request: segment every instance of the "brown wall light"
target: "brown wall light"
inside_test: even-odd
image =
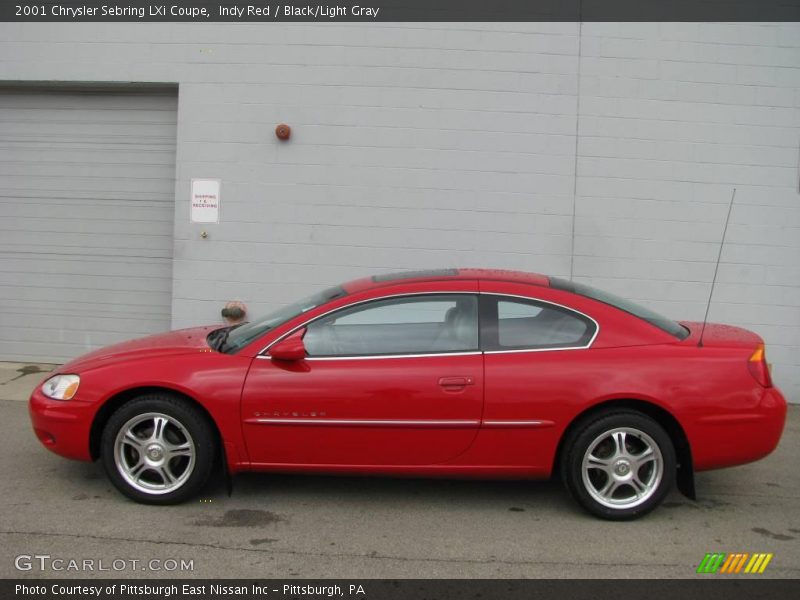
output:
[[[291,126],[282,123],[276,126],[275,133],[278,139],[285,141],[289,139],[291,135]]]

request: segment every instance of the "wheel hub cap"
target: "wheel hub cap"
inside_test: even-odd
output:
[[[623,459],[618,461],[617,461],[614,467],[614,471],[615,475],[621,478],[626,476],[630,474],[631,467],[629,461]]]
[[[151,462],[155,463],[159,463],[163,459],[164,455],[164,450],[162,446],[154,443],[149,445],[146,450],[147,457]]]

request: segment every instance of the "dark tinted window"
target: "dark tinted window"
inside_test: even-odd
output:
[[[532,301],[500,297],[494,297],[492,302],[496,302],[496,330],[495,349],[537,349],[583,347],[589,345],[597,327],[590,319],[572,311],[553,305]],[[487,342],[492,343],[493,334]],[[489,319],[490,324],[493,320],[493,314]]]
[[[551,287],[571,292],[608,304],[635,316],[682,340],[689,336],[689,331],[682,325],[651,310],[602,290],[583,284],[558,278],[550,278]]]
[[[472,295],[454,295],[428,295],[381,300],[339,311],[310,323],[303,341],[310,357],[410,354],[422,354],[478,350],[478,335],[477,298]]]

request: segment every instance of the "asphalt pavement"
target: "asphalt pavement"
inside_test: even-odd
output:
[[[398,479],[247,474],[236,477],[232,497],[218,481],[198,500],[178,506],[154,507],[134,504],[111,487],[100,465],[62,459],[44,449],[32,433],[27,412],[27,394],[44,376],[49,366],[0,363],[0,494],[0,577],[9,577],[350,578],[695,578],[695,569],[707,552],[774,553],[763,577],[797,578],[800,568],[800,406],[792,406],[782,442],[774,454],[755,464],[697,475],[698,501],[690,501],[675,491],[659,509],[639,521],[621,523],[603,522],[581,512],[558,483]]]

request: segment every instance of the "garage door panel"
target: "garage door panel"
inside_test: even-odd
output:
[[[168,145],[169,138],[162,135],[165,124],[152,122],[144,123],[129,122],[115,123],[91,123],[54,121],[47,124],[35,121],[29,122],[15,122],[5,121],[0,123],[0,138],[5,143],[8,138],[14,138],[21,142],[27,132],[26,142],[40,141],[45,142],[52,140],[62,143],[68,141],[81,142],[85,144],[89,142],[104,142],[136,144],[150,144],[154,143]],[[135,134],[131,129],[136,129]]]
[[[19,259],[11,255],[3,264],[1,273],[11,278],[16,282],[23,282],[25,277],[44,277],[63,274],[90,277],[123,277],[132,279],[151,278],[156,277],[169,279],[172,275],[172,262],[166,259],[159,259],[156,263],[151,259],[142,259],[130,262],[124,271],[120,268],[118,260],[112,257],[106,262],[96,261],[90,256],[73,260],[62,260],[55,264],[51,261],[39,260],[39,257]]]
[[[122,122],[139,123],[175,123],[175,112],[171,110],[149,110],[141,108],[135,108],[111,110],[102,110],[80,107],[64,107],[54,110],[41,106],[22,106],[18,104],[12,106],[7,104],[6,108],[14,108],[15,122],[38,122],[43,110],[48,111],[48,122],[69,122],[83,124],[117,124]],[[0,124],[10,122],[7,118],[1,118]]]
[[[98,215],[90,215],[85,218],[75,217],[58,218],[54,217],[15,217],[14,222],[17,226],[27,232],[48,233],[57,233],[67,229],[74,235],[93,234],[99,227],[108,234],[139,235],[172,236],[172,224],[163,222],[165,220],[130,220],[120,209],[117,219],[103,211],[103,219]],[[10,232],[10,227],[5,227],[0,221],[0,232]],[[171,216],[169,212],[165,212],[163,216],[167,217]]]
[[[89,156],[110,151],[116,153],[131,153],[132,160],[138,155],[155,153],[160,154],[171,154],[174,147],[165,141],[153,140],[146,143],[131,143],[128,139],[117,137],[106,140],[94,140],[82,138],[73,140],[43,136],[41,140],[35,140],[29,139],[24,142],[17,140],[13,140],[8,136],[3,136],[0,140],[0,150],[14,156],[22,156],[26,152],[36,152],[44,156],[61,157],[68,157],[77,152],[85,152]]]
[[[114,177],[69,177],[67,182],[64,177],[40,174],[35,177],[38,189],[46,191],[59,192],[67,186],[71,187],[76,191],[85,191],[112,198],[121,193],[126,195],[138,192],[155,193],[163,193],[163,180],[142,178],[136,179],[129,179]],[[2,191],[7,194],[12,191],[19,190],[26,191],[25,182],[32,178],[19,175],[1,176],[0,181],[7,182],[7,188]]]
[[[57,315],[43,318],[35,323],[28,326],[19,326],[20,320],[13,321],[10,317],[0,318],[0,326],[12,333],[26,336],[29,341],[46,342],[53,338],[53,332],[70,332],[76,335],[81,335],[87,331],[93,332],[100,339],[107,339],[109,343],[114,343],[119,340],[120,336],[115,334],[126,334],[128,338],[145,335],[152,331],[152,319],[130,319],[122,320],[117,317],[99,317],[86,314],[66,317]]]
[[[106,303],[86,301],[72,301],[62,298],[54,298],[50,300],[30,299],[22,306],[15,302],[9,303],[9,311],[17,315],[27,315],[32,310],[37,311],[37,319],[49,316],[65,317],[80,316],[87,314],[123,320],[135,319],[148,321],[154,318],[171,318],[171,312],[167,307],[157,306],[145,306],[129,303],[125,300],[121,302],[110,305]],[[22,321],[17,320],[17,325]]]
[[[165,307],[167,302],[171,302],[171,294],[166,292],[159,292],[103,288],[99,289],[90,289],[70,287],[57,289],[57,300],[62,301],[103,304],[122,302],[146,308]],[[53,293],[53,287],[48,286],[43,284],[34,286],[16,285],[12,286],[0,285],[0,299],[19,301],[40,298],[43,293]],[[114,281],[107,284],[114,285]]]
[[[0,108],[25,109],[38,109],[57,114],[62,111],[74,110],[91,111],[95,114],[116,113],[133,110],[146,110],[152,114],[165,113],[171,115],[171,120],[175,119],[177,107],[177,95],[167,92],[162,94],[129,92],[121,92],[117,93],[102,91],[95,94],[83,92],[77,93],[53,90],[37,93],[30,93],[22,91],[0,94]]]
[[[154,202],[134,199],[130,199],[119,202],[111,202],[99,200],[68,198],[48,200],[40,196],[26,198],[23,204],[18,197],[11,201],[0,197],[0,219],[21,218],[43,218],[60,219],[81,220],[85,218],[93,220],[117,220],[159,222],[172,211],[172,202],[165,202],[160,206]],[[75,217],[75,211],[86,208],[102,208],[102,211],[83,211],[90,214],[85,217]],[[171,228],[173,224],[167,223],[164,227]],[[158,210],[158,216],[154,212],[154,208]]]
[[[46,235],[40,235],[44,232],[34,229],[27,231],[3,231],[4,244],[10,244],[22,248],[27,246],[45,248],[64,247],[69,249],[81,248],[90,249],[100,249],[112,246],[127,250],[136,250],[149,244],[160,246],[166,246],[171,240],[171,236],[159,235],[146,235],[129,233],[125,234],[112,234],[96,232],[90,235],[82,232],[46,232]],[[64,228],[69,228],[67,223]]]
[[[104,177],[50,177],[41,175],[36,178],[36,188],[46,193],[51,192],[57,195],[66,187],[87,192],[88,195],[110,198],[116,197],[120,194],[127,195],[139,192],[158,194],[163,195],[163,181],[159,179],[124,179]],[[27,191],[23,184],[31,178],[17,175],[15,176],[3,176],[0,180],[6,182],[7,186],[3,191],[6,195],[17,190]],[[170,200],[174,195],[170,195]]]
[[[66,189],[62,186],[55,186],[51,189],[40,186],[36,188],[7,188],[0,191],[0,202],[9,202],[18,203],[23,200],[46,199],[50,205],[79,202],[94,206],[103,206],[107,203],[136,202],[138,206],[150,206],[156,203],[173,203],[173,192],[166,193],[162,190],[147,191],[139,189],[127,190],[123,193],[118,190],[112,198],[106,193],[91,190],[79,189]]]
[[[96,247],[76,247],[72,248],[64,247],[43,247],[36,244],[36,240],[32,240],[28,247],[22,247],[6,244],[0,241],[0,253],[9,256],[23,255],[48,260],[58,260],[62,257],[73,260],[85,257],[92,258],[100,254],[112,258],[140,258],[153,259],[157,258],[170,259],[172,252],[159,248],[132,248],[110,247],[102,248],[102,252],[98,252]],[[130,262],[125,259],[124,263]]]
[[[0,143],[0,162],[4,163],[13,162],[19,163],[54,164],[88,164],[95,165],[100,161],[105,161],[105,164],[125,165],[140,164],[150,164],[164,168],[164,160],[169,160],[170,151],[160,146],[142,147],[121,146],[114,148],[113,163],[110,162],[107,154],[112,148],[106,146],[61,148],[44,145],[40,147],[31,146],[12,148],[5,144]]]
[[[41,276],[64,272],[81,275],[110,276],[171,278],[172,274],[172,266],[171,261],[164,259],[144,259],[140,258],[135,261],[128,261],[122,274],[117,257],[106,257],[88,256],[77,258],[63,257],[57,262],[40,260],[38,256],[28,256],[21,253],[7,256],[3,261],[2,272],[17,280],[21,272]]]
[[[150,164],[104,163],[104,170],[98,170],[97,164],[74,162],[33,163],[29,162],[6,162],[0,164],[0,177],[27,177],[34,176],[57,177],[61,179],[79,180],[88,178],[101,180],[108,182],[110,172],[113,172],[115,182],[126,179],[134,181],[149,180],[155,179],[160,181],[169,177],[175,170],[159,165]]]
[[[168,329],[171,319],[175,151],[177,99],[175,95],[102,93],[89,94],[1,90],[0,95],[0,341],[0,360],[62,361],[104,345]]]
[[[126,274],[107,275],[79,274],[68,272],[44,274],[18,272],[14,274],[14,287],[45,287],[62,289],[73,288],[89,289],[94,291],[112,289],[119,292],[139,292],[144,287],[148,287],[156,278],[151,275],[143,276],[130,276]]]

